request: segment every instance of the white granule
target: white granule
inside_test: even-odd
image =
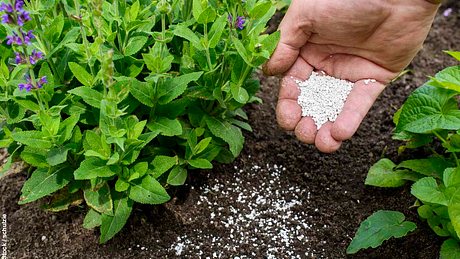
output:
[[[298,103],[302,109],[302,116],[311,116],[313,119],[318,129],[325,123],[328,121],[334,122],[341,111],[348,96],[353,87],[354,83],[349,81],[335,78],[324,74],[313,72],[309,79],[305,81],[296,80],[297,85],[299,86],[300,92],[298,99]]]

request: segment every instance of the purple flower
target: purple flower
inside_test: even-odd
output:
[[[32,84],[28,83],[24,84],[25,83],[20,83],[18,86],[19,90],[21,90],[21,91],[25,89],[28,93],[32,88],[33,87]]]
[[[229,23],[232,24],[233,22],[233,18],[231,14],[229,14],[227,18]]]
[[[448,16],[452,13],[452,8],[448,8],[443,12],[443,16],[447,17]]]
[[[37,63],[37,61],[43,58],[43,53],[39,51],[33,50],[29,58],[31,64],[33,65]]]
[[[15,3],[15,10],[19,11],[23,11],[22,10],[24,4],[24,1],[22,0],[16,0]]]
[[[30,21],[31,19],[31,18],[28,12],[26,11],[20,11],[18,15],[17,22],[19,26],[23,26],[25,22]]]
[[[23,37],[25,44],[29,45],[31,44],[30,40],[35,38],[34,34],[33,36],[33,32],[34,31],[30,30],[26,33],[24,33],[20,28],[20,31]]]
[[[13,12],[13,6],[11,4],[7,4],[2,2],[1,4],[0,2],[0,11],[5,11],[9,13]]]
[[[15,52],[15,63],[18,64],[25,64],[26,62],[22,54],[18,52]]]
[[[46,76],[42,76],[44,77],[41,77],[37,83],[37,88],[42,88],[43,85],[47,83],[48,83]]]
[[[2,17],[2,21],[0,21],[4,24],[9,24],[13,23],[13,20],[9,14],[3,14]]]
[[[13,35],[10,35],[6,36],[7,40],[7,45],[11,45],[15,44],[18,45],[22,45],[22,39],[14,32],[13,31]]]
[[[245,18],[242,16],[238,16],[235,22],[235,27],[239,29],[240,30],[242,30],[244,28]]]

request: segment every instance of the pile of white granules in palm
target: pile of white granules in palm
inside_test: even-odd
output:
[[[341,112],[348,95],[353,87],[354,83],[349,81],[339,79],[323,74],[313,72],[311,76],[305,81],[296,80],[297,85],[299,86],[300,92],[298,99],[298,103],[302,109],[302,117],[308,116],[312,117],[318,129],[325,123],[328,121],[334,122],[340,112]]]

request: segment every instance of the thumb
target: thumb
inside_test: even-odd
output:
[[[280,33],[281,35],[280,40],[274,52],[271,57],[263,67],[264,73],[268,75],[277,75],[285,72],[294,64],[300,53],[300,48],[304,46],[310,37],[311,33],[311,22],[308,21],[308,16],[306,12],[305,3],[306,1],[293,0],[279,27]]]

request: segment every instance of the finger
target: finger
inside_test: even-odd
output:
[[[299,54],[300,49],[308,40],[311,34],[309,26],[310,22],[307,22],[308,16],[300,10],[304,9],[302,1],[293,1],[279,27],[280,33],[280,40],[274,52],[271,57],[263,67],[264,73],[268,75],[277,75],[286,72],[295,62]]]
[[[328,123],[323,124],[321,128],[319,130],[316,135],[315,141],[315,145],[319,151],[326,153],[331,153],[339,149],[342,143],[342,141],[337,140],[331,135],[331,131],[333,124],[330,122],[326,122]]]
[[[298,104],[296,100],[288,99],[280,99],[278,102],[276,110],[276,115],[279,126],[285,130],[291,131],[294,130],[301,118],[301,108]]]
[[[304,143],[309,144],[313,144],[315,143],[315,139],[317,132],[317,128],[315,124],[315,123],[311,117],[303,117],[298,123],[295,128],[295,134],[298,140],[299,140]]]
[[[377,98],[386,86],[379,82],[375,82],[368,79],[357,81],[355,84],[347,99],[341,112],[332,126],[331,133],[334,139],[343,141],[352,137],[357,130],[362,121]]]

